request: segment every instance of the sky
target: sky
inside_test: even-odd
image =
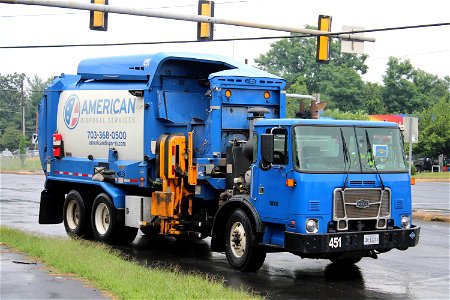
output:
[[[108,31],[104,32],[89,30],[89,12],[67,9],[9,4],[0,4],[0,46],[40,45],[95,43],[147,42],[197,39],[196,23],[190,22],[113,14],[109,14]],[[343,25],[363,27],[367,29],[450,22],[450,1],[446,0],[389,0],[368,1],[340,0],[305,1],[301,0],[215,0],[215,17],[278,25],[302,27],[308,24],[316,25],[319,14],[332,16],[332,31],[341,31]],[[214,42],[127,46],[89,47],[22,49],[0,49],[0,74],[24,73],[28,76],[37,75],[45,79],[62,73],[75,74],[79,62],[85,58],[139,54],[148,54],[164,51],[180,51],[218,54],[236,59],[242,62],[247,58],[251,65],[256,57],[268,51],[273,40]],[[413,66],[440,77],[450,76],[450,26],[369,33],[365,35],[377,38],[375,43],[365,42],[364,47],[365,53],[369,55],[367,62],[369,70],[362,78],[366,81],[381,83],[386,70],[386,64],[390,56],[410,60]],[[183,13],[193,15],[197,14],[197,0],[109,0],[109,5],[152,9],[157,11]],[[232,38],[288,35],[284,32],[246,28],[219,24],[215,26],[214,38]],[[86,3],[90,0],[75,0]]]

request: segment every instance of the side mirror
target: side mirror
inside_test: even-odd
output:
[[[261,134],[261,153],[263,161],[263,163],[267,163],[268,164],[273,163],[274,159],[274,135],[272,134]]]

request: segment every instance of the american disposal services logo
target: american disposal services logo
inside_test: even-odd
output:
[[[65,104],[64,109],[64,121],[66,126],[70,129],[74,129],[77,125],[79,121],[80,117],[80,102],[77,96],[76,95],[73,95],[69,96]]]

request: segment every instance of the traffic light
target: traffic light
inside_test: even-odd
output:
[[[317,63],[329,63],[330,55],[330,47],[331,37],[329,36],[318,36],[317,39],[317,48],[316,59]],[[331,22],[332,18],[329,16],[319,15],[318,24],[318,30],[331,32]]]
[[[197,37],[198,41],[209,41],[213,39],[213,36],[214,26],[212,23],[198,22],[197,31]],[[214,17],[214,1],[199,0],[198,5],[198,14],[204,16]]]
[[[108,16],[108,12],[94,11],[90,11],[90,29],[92,30],[103,31],[107,31]],[[108,5],[108,0],[91,0],[92,5],[93,4],[101,4]]]

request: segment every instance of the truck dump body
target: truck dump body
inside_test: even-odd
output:
[[[61,75],[47,88],[39,108],[39,148],[42,166],[46,176],[46,186],[41,196],[40,223],[63,223],[68,234],[95,239],[107,243],[126,243],[132,241],[139,229],[148,236],[157,234],[199,238],[212,236],[211,248],[215,251],[225,251],[228,260],[234,268],[247,271],[256,270],[261,266],[268,250],[288,251],[305,257],[326,258],[338,260],[358,259],[395,248],[406,248],[417,244],[420,230],[412,225],[409,178],[406,170],[397,127],[394,123],[285,119],[285,81],[279,77],[226,58],[206,54],[156,53],[158,54],[83,60],[79,65],[77,75]]]
[[[107,162],[110,148],[115,148],[117,161],[114,165],[120,166],[125,183],[136,183],[137,178],[131,178],[127,176],[136,170],[137,164],[155,159],[155,147],[159,136],[163,133],[181,132],[185,134],[189,131],[194,131],[195,158],[210,158],[217,164],[231,139],[246,139],[248,134],[247,108],[258,104],[270,109],[269,117],[280,117],[280,99],[284,81],[265,72],[219,57],[208,55],[188,56],[181,54],[170,54],[160,53],[154,55],[85,60],[80,63],[77,76],[63,76],[55,80],[47,90],[45,103],[41,104],[41,141],[46,139],[47,145],[51,145],[51,133],[57,131],[64,136],[64,145],[65,157],[57,162],[53,170],[46,170],[47,164],[42,165],[48,176],[66,175],[70,173],[92,174],[94,162],[87,158],[91,156],[96,160]],[[44,153],[45,144],[41,143],[41,161],[45,162],[49,153]],[[271,98],[267,101],[262,97],[265,90],[274,91]],[[231,100],[224,95],[225,89],[237,94]],[[254,87],[258,87],[260,99],[254,96]],[[83,166],[82,161],[89,171],[75,172]],[[155,166],[148,170],[154,178]],[[250,86],[250,91],[241,89]]]

